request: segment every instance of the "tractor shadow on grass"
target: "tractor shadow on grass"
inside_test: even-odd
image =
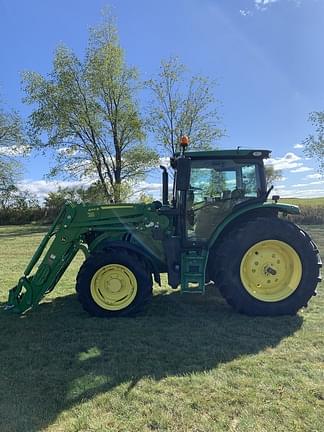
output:
[[[16,316],[0,311],[1,341],[0,358],[1,372],[0,399],[0,431],[36,432],[54,423],[58,415],[82,402],[89,400],[122,384],[126,384],[125,399],[142,377],[158,380],[168,376],[178,376],[212,370],[223,363],[276,346],[282,339],[293,334],[302,326],[302,316],[269,318],[242,316],[230,309],[218,295],[203,297],[182,296],[179,292],[161,293],[153,297],[151,304],[136,318],[119,318],[108,320],[89,317],[81,308],[75,295],[57,298],[52,301],[43,302],[38,308],[22,317]]]

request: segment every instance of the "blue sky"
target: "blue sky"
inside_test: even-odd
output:
[[[216,97],[221,101],[220,112],[227,135],[219,144],[221,148],[240,147],[272,148],[275,165],[284,170],[284,180],[277,183],[277,191],[283,196],[324,196],[324,180],[316,173],[316,161],[306,159],[300,146],[303,139],[313,130],[307,118],[311,111],[324,109],[323,90],[324,64],[323,47],[324,25],[324,0],[211,0],[121,0],[109,3],[99,0],[0,0],[0,47],[1,53],[0,92],[8,107],[16,108],[26,117],[30,110],[22,102],[22,94],[20,86],[20,73],[24,70],[32,70],[45,74],[50,72],[53,53],[58,44],[64,43],[82,57],[87,42],[88,28],[99,23],[101,9],[108,4],[112,5],[117,19],[121,43],[125,50],[128,62],[140,69],[143,78],[147,78],[157,71],[161,59],[177,54],[193,73],[199,73],[217,80]],[[46,156],[31,155],[25,162],[24,185],[40,195],[56,186],[44,182],[43,177],[48,169],[50,159]],[[151,189],[158,189],[158,184],[151,185]]]

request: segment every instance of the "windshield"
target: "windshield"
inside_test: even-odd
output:
[[[242,202],[260,197],[262,194],[262,188],[259,173],[258,164],[242,161],[238,162],[231,160],[193,160],[192,164],[190,182],[190,188],[187,194],[187,233],[190,238],[209,239],[212,233],[220,222],[231,212],[234,206]]]

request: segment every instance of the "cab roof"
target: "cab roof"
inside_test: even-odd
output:
[[[259,149],[239,149],[228,150],[221,150],[199,151],[186,151],[184,155],[192,159],[199,158],[199,159],[203,158],[220,159],[232,159],[230,158],[237,159],[265,159],[270,157],[271,150]],[[181,154],[177,152],[176,157]]]

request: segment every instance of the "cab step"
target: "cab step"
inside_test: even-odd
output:
[[[184,293],[194,293],[205,294],[205,272],[208,256],[208,252],[205,248],[201,250],[194,250],[186,251],[182,252],[181,261],[181,291]]]

